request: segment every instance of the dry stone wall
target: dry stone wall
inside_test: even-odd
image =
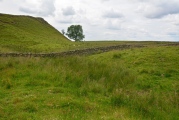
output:
[[[117,46],[113,46],[103,47],[93,48],[78,50],[74,50],[62,52],[56,53],[0,53],[0,57],[60,57],[64,56],[77,55],[85,55],[98,53],[107,52],[113,50],[120,50],[133,48],[140,47],[145,47],[141,45],[115,45]]]

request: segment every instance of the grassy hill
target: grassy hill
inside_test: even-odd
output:
[[[49,24],[42,18],[37,18],[29,16],[20,16],[14,15],[0,14],[0,52],[9,52],[13,51],[13,52],[17,51],[24,52],[30,52],[49,51],[53,51],[57,49],[60,50],[66,48],[68,48],[68,44],[71,42],[66,38],[58,31]]]

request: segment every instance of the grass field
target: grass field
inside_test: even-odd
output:
[[[115,51],[87,56],[71,56],[55,58],[0,58],[0,119],[6,120],[23,119],[53,120],[64,119],[75,120],[84,119],[84,120],[88,119],[111,120],[115,119],[132,120],[154,120],[179,120],[179,55],[179,48],[176,46],[151,47],[153,46],[145,48],[138,48],[119,51]]]
[[[125,41],[121,42],[117,41],[87,42],[71,42],[45,21],[41,18],[36,18],[28,16],[19,16],[0,14],[0,53],[7,53],[11,52],[16,53],[47,53],[90,48],[97,47],[112,46],[121,44],[138,45],[143,45],[147,47],[133,48],[122,50],[114,50],[106,53],[96,52],[96,54],[80,56],[76,55],[60,57],[47,58],[39,57],[0,57],[0,120],[86,120],[179,120],[179,46],[167,46],[168,43],[164,42],[135,42]]]

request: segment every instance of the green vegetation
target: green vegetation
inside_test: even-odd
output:
[[[170,46],[157,47],[152,47],[131,49],[119,51],[115,51],[87,56],[69,56],[61,58],[0,58],[0,119],[10,120],[17,119],[36,119],[40,120],[49,119],[49,120],[56,119],[72,119],[76,120],[83,119],[97,119],[101,120],[114,119],[143,120],[143,119],[168,120],[179,120],[179,70],[179,48],[176,46],[168,47]]]
[[[83,30],[81,25],[70,25],[72,26],[68,27],[66,35],[71,39],[72,39],[76,41],[82,41],[85,37],[85,35],[83,35]],[[62,33],[64,33],[63,30]]]
[[[85,119],[114,120],[118,119],[127,120],[179,120],[179,50],[178,46],[168,46],[163,42],[91,42],[71,42],[41,18],[36,18],[28,16],[17,16],[0,14],[0,53],[13,52],[30,52],[34,53],[38,52],[58,52],[77,49],[82,49],[96,47],[109,46],[121,44],[140,45],[145,45],[145,48],[135,48],[118,51],[113,51],[99,54],[100,52],[92,55],[70,56],[52,58],[28,57],[0,57],[0,120],[16,120],[20,119],[55,120],[62,119],[77,120]],[[164,44],[167,46],[160,46]]]

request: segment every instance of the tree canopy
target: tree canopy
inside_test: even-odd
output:
[[[72,26],[68,27],[66,35],[71,39],[75,40],[76,41],[80,41],[84,39],[85,37],[85,35],[83,35],[83,30],[81,25],[70,25]]]

